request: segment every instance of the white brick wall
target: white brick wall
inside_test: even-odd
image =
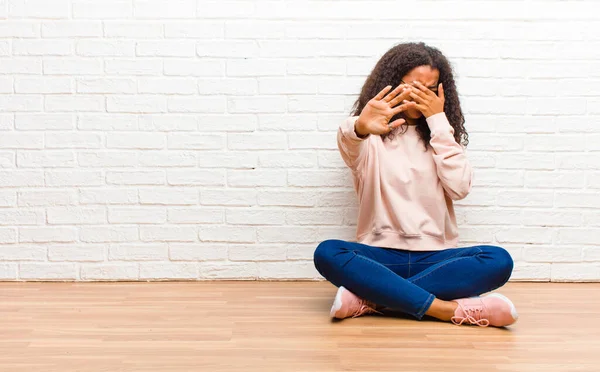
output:
[[[322,239],[354,239],[356,205],[350,174],[341,160],[334,140],[337,127],[347,114],[365,78],[381,54],[398,42],[422,40],[441,49],[454,65],[470,137],[469,156],[476,169],[473,193],[456,206],[463,245],[490,243],[505,246],[516,260],[514,280],[600,281],[600,30],[595,1],[415,1],[408,12],[400,1],[371,1],[37,0],[0,0],[0,280],[317,279],[311,254]]]

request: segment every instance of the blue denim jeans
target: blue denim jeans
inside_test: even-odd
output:
[[[504,285],[510,277],[513,267],[513,261],[509,253],[503,248],[489,245],[447,249],[439,251],[410,251],[371,246],[358,243],[332,239],[321,242],[314,253],[314,264],[319,273],[337,287],[343,286],[361,298],[371,301],[380,306],[409,314],[421,320],[435,298],[443,300],[451,300],[479,295],[491,291]]]

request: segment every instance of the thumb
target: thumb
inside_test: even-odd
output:
[[[439,97],[443,100],[445,99],[443,85],[444,84],[440,83],[438,89],[439,93]]]

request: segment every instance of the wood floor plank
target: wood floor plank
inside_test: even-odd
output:
[[[332,322],[328,314],[336,288],[326,282],[271,282],[222,281],[216,282],[40,283],[0,282],[0,371],[162,371],[410,371],[600,371],[600,284],[580,283],[510,283],[501,290],[517,305],[521,319],[509,329],[458,326],[430,319],[417,321],[403,315],[391,316],[374,315]]]

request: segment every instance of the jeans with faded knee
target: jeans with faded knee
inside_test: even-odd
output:
[[[451,300],[475,296],[497,289],[508,281],[513,269],[513,261],[509,253],[501,247],[486,245],[431,251],[411,251],[371,246],[359,243],[332,239],[321,242],[314,253],[314,265],[321,275],[337,287],[343,286],[359,297],[387,308],[404,312],[421,320],[436,297],[441,300]]]

